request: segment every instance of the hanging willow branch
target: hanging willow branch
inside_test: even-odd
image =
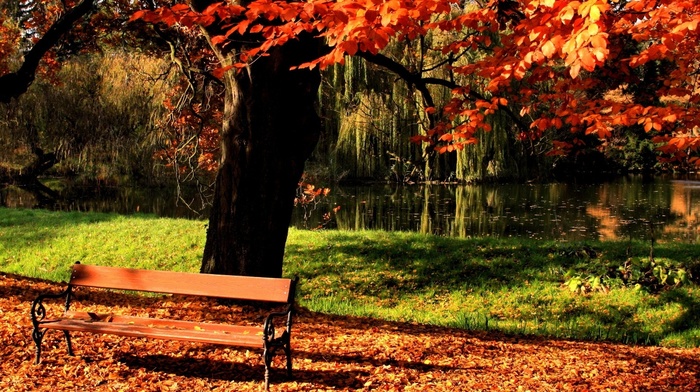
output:
[[[452,89],[459,87],[455,82],[439,78],[429,77],[421,77],[423,71],[417,72],[412,72],[403,65],[380,53],[374,54],[367,52],[358,52],[358,56],[369,62],[383,67],[393,72],[410,85],[415,87],[419,91],[423,97],[426,107],[434,107],[434,102],[432,97],[428,88],[429,85],[437,85]],[[513,121],[518,127],[520,131],[524,132],[528,130],[529,126],[523,122],[521,118],[508,107],[504,105],[499,105],[499,109],[504,111]],[[487,100],[484,96],[475,91],[470,91],[467,96],[474,101],[479,100]],[[431,128],[435,126],[435,115],[428,113]]]

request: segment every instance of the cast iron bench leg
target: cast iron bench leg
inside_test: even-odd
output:
[[[263,357],[264,361],[265,369],[264,377],[265,391],[269,391],[269,384],[270,368],[272,360],[273,352],[267,346],[264,348]]]
[[[67,351],[70,356],[74,356],[74,353],[73,353],[71,340],[69,332],[64,330],[63,332],[64,334],[67,346]]]
[[[34,328],[32,334],[32,338],[35,344],[35,364],[39,364],[41,361],[41,357],[42,349],[41,347],[43,338],[47,330],[42,331],[38,328]],[[70,356],[74,356],[74,353],[72,349],[72,345],[69,332],[67,331],[63,331],[66,341],[67,347],[67,351]]]
[[[42,331],[38,328],[34,328],[32,332],[32,338],[35,344],[35,364],[39,364],[40,363],[41,351],[41,345],[43,338],[44,335],[46,331]]]
[[[287,358],[287,375],[289,379],[292,379],[292,364],[291,349],[289,344],[288,344],[284,346],[285,354]]]

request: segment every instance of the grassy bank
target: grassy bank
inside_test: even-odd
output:
[[[649,258],[650,244],[642,241],[569,243],[515,239],[456,239],[408,233],[315,231],[292,230],[288,239],[285,275],[299,275],[302,281],[298,302],[313,311],[364,316],[485,330],[499,330],[511,333],[686,347],[700,347],[700,290],[690,279],[690,273],[700,260],[700,246],[675,243],[655,245],[653,264]],[[0,271],[59,281],[67,279],[68,265],[77,260],[92,264],[197,272],[204,242],[205,222],[157,218],[145,215],[124,216],[93,213],[68,213],[0,208]]]

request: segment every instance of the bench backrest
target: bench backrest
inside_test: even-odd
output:
[[[295,280],[280,278],[269,278],[238,276],[174,272],[85,265],[76,263],[72,268],[70,282],[71,286],[81,286],[125,290],[213,297],[222,298],[283,303],[293,303]]]

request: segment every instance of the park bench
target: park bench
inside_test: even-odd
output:
[[[267,278],[158,271],[85,265],[78,262],[72,266],[71,276],[66,290],[58,294],[41,294],[32,303],[31,316],[33,327],[32,337],[36,346],[36,365],[41,361],[41,342],[47,330],[60,330],[64,333],[69,355],[73,355],[69,332],[75,331],[135,337],[185,341],[262,349],[265,372],[264,376],[265,390],[269,389],[269,378],[272,359],[278,349],[284,350],[288,377],[292,376],[292,362],[290,344],[295,288],[297,279]],[[286,307],[284,311],[268,313],[262,325],[252,326],[206,323],[189,320],[180,320],[85,312],[74,312],[69,309],[74,296],[73,289],[78,286],[96,288],[218,298],[230,300],[271,303]],[[60,299],[65,297],[65,311],[58,317],[49,318],[44,302],[48,299]],[[284,326],[282,333],[275,331],[275,319]]]

